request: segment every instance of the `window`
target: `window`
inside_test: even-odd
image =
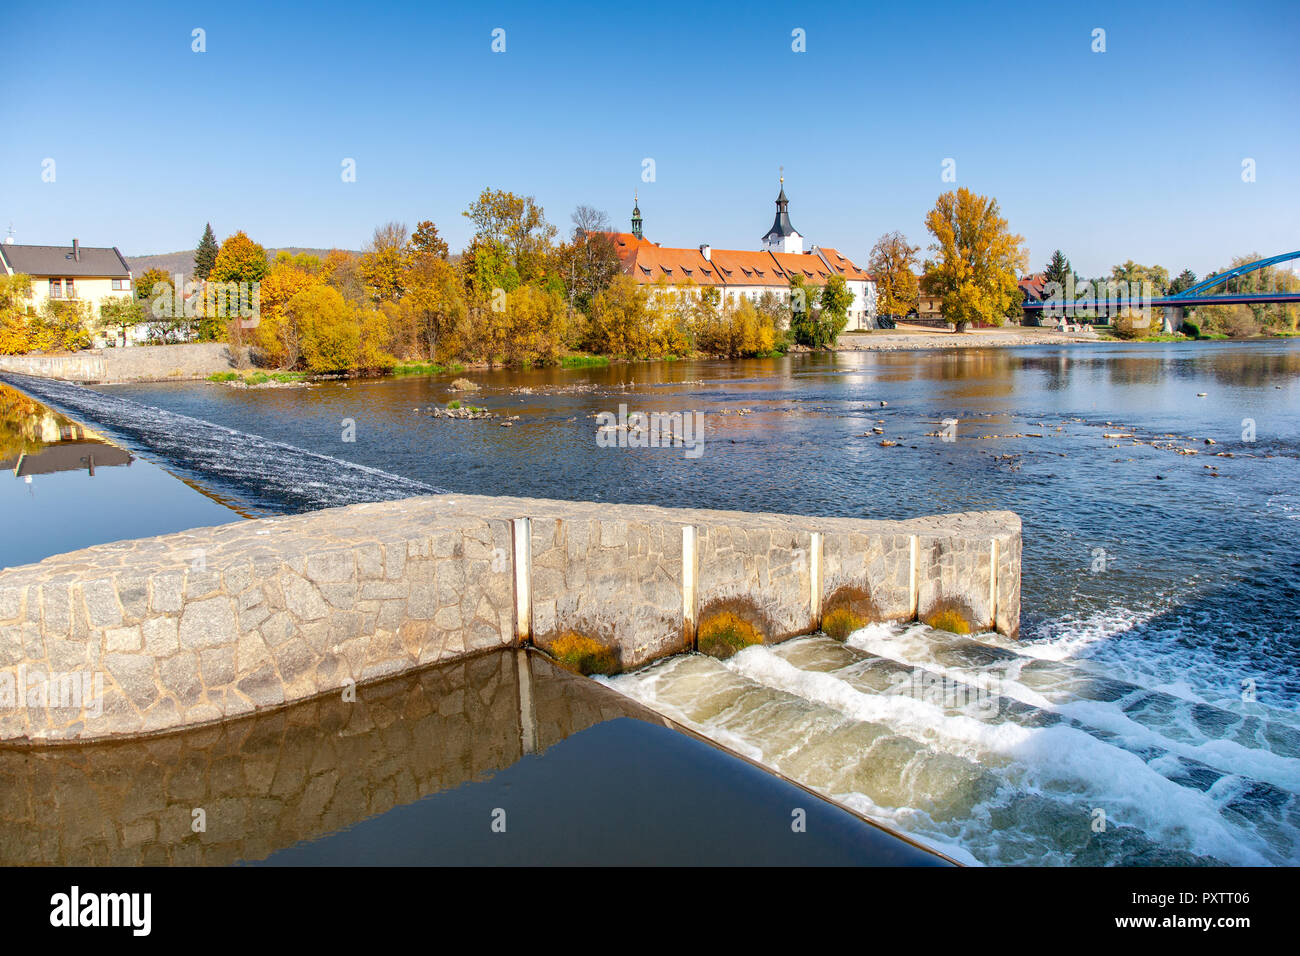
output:
[[[62,279],[49,279],[49,298],[56,299],[62,298]]]
[[[66,299],[74,299],[77,297],[73,279],[67,277],[64,281],[64,294]]]
[[[117,291],[130,291],[130,279],[112,279],[112,290]]]

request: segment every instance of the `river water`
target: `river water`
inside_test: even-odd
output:
[[[1021,639],[955,637],[917,626],[871,625],[842,644],[820,636],[745,651],[726,662],[688,655],[610,681],[614,687],[792,777],[970,863],[1300,863],[1300,485],[1300,342],[1122,345],[820,355],[731,362],[674,362],[580,370],[468,373],[480,390],[453,393],[448,376],[249,390],[204,383],[79,388],[10,380],[245,514],[279,513],[434,490],[868,517],[899,517],[1005,507],[1023,516],[1025,533]],[[604,447],[627,432],[597,432],[597,413],[620,414],[701,412],[703,442],[696,447]],[[459,398],[503,417],[476,421],[434,419],[428,410]],[[941,687],[947,695],[898,693],[905,686]],[[126,513],[120,537],[136,534]]]

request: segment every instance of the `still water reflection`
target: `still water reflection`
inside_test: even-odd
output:
[[[109,541],[165,533],[238,520],[239,513],[115,443],[84,419],[74,420],[0,383],[0,567],[24,564],[55,554]]]
[[[561,670],[536,654],[503,650],[359,688],[355,703],[331,695],[247,719],[150,739],[110,744],[34,749],[0,748],[0,865],[452,864],[536,863],[899,863],[929,865],[942,862],[828,802],[667,726],[666,721],[605,687]],[[792,807],[805,808],[809,833],[794,834],[790,826]]]

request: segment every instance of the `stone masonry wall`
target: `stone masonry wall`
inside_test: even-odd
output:
[[[1020,521],[1011,512],[973,513],[893,522],[457,495],[442,495],[347,507],[98,546],[0,572],[0,739],[42,742],[139,735],[220,721],[470,654],[531,641],[576,671],[612,673],[697,646],[697,637],[746,631],[745,642],[772,642],[817,629],[827,612],[850,610],[854,622],[921,617],[947,609],[978,630],[992,627],[1014,636],[1019,624]]]
[[[0,371],[4,371],[84,383],[115,383],[202,379],[215,372],[226,371],[235,367],[229,347],[221,343],[182,343],[184,344],[97,349],[65,354],[0,356]]]

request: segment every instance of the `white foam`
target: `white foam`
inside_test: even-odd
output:
[[[1006,763],[998,772],[1022,789],[1087,800],[1091,806],[1103,807],[1111,821],[1132,823],[1151,835],[1227,861],[1252,865],[1268,863],[1268,849],[1255,834],[1229,825],[1219,814],[1217,804],[1206,794],[1175,784],[1148,766],[1141,758],[1069,726],[1027,727],[1009,723],[987,723],[962,715],[949,715],[932,703],[898,695],[865,693],[832,674],[799,670],[766,647],[754,646],[741,651],[727,662],[728,668],[757,682],[826,706],[857,720],[884,723],[894,730],[941,751],[986,764],[990,755],[1001,757]]]

